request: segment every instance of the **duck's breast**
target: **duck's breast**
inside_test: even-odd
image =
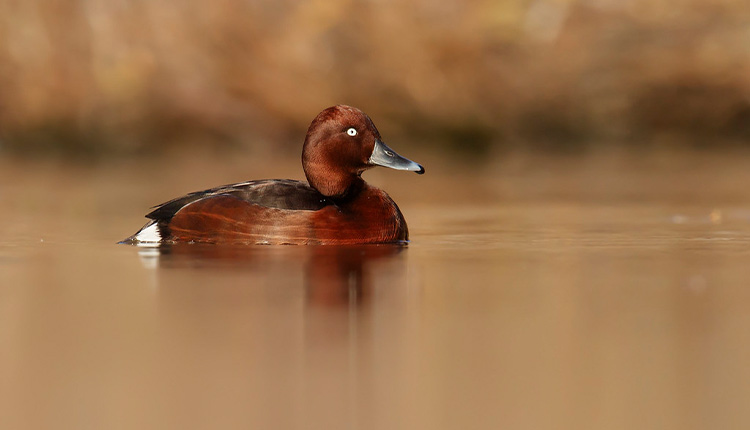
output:
[[[344,244],[367,243],[385,243],[400,242],[408,240],[408,229],[404,218],[395,202],[382,190],[366,185],[360,194],[352,201],[342,204],[329,206],[314,212],[313,219],[315,236],[323,243],[340,243]]]

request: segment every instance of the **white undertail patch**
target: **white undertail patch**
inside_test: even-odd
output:
[[[161,242],[162,238],[157,223],[153,222],[142,229],[136,234],[135,239],[140,243],[157,243]]]

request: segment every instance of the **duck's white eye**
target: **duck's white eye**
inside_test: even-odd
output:
[[[349,136],[356,136],[358,133],[356,129],[354,128],[350,128],[346,131]]]

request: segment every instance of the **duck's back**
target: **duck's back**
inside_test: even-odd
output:
[[[331,203],[320,193],[305,182],[285,179],[275,179],[271,180],[258,180],[226,185],[187,194],[156,206],[146,217],[157,221],[168,220],[184,207],[199,200],[222,195],[231,196],[243,201],[269,208],[296,210],[318,210]]]

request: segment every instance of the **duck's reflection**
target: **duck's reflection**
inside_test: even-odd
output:
[[[153,267],[155,302],[158,317],[152,329],[157,337],[152,358],[163,368],[171,383],[163,384],[164,397],[182,395],[169,389],[188,382],[206,389],[189,392],[190,399],[197,398],[200,405],[234,401],[234,397],[220,397],[225,393],[245,393],[252,403],[263,405],[269,399],[289,407],[287,428],[304,426],[306,416],[321,413],[331,417],[325,428],[353,428],[365,420],[356,409],[351,414],[340,414],[340,405],[356,405],[365,402],[379,372],[396,357],[404,356],[400,342],[393,343],[408,325],[406,306],[410,296],[404,269],[406,252],[404,246],[217,246],[183,244],[143,250],[142,257]],[[254,415],[275,418],[274,411],[261,407],[253,411]]]
[[[369,264],[375,261],[389,258],[399,254],[404,248],[400,246],[374,246],[342,247],[320,246],[311,249],[305,269],[305,284],[308,301],[316,304],[332,306],[347,304],[360,304],[371,293],[372,275],[368,269]]]
[[[271,279],[286,279],[290,281],[297,278],[290,276],[295,273],[302,273],[306,301],[310,304],[325,306],[349,306],[362,304],[372,292],[373,274],[369,267],[375,262],[382,263],[391,260],[396,261],[406,246],[398,245],[307,246],[237,246],[182,244],[176,244],[152,248],[142,248],[139,252],[144,266],[151,268],[191,269],[204,268],[223,270],[228,272],[247,271]]]

